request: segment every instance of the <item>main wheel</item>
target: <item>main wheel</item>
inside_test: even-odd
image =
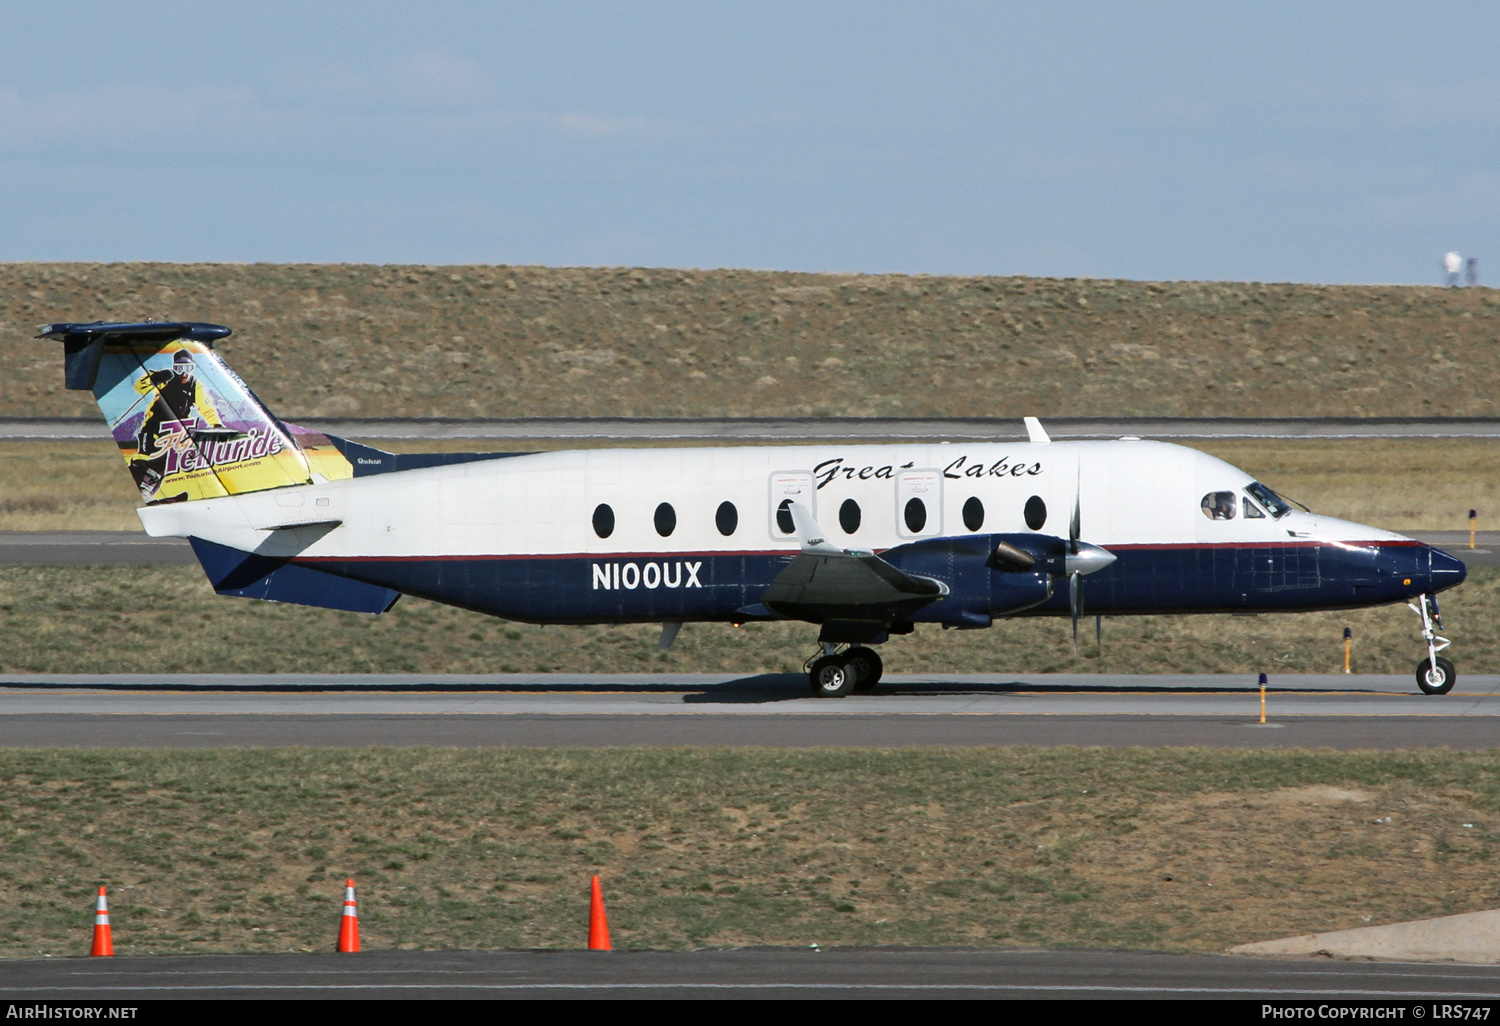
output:
[[[813,662],[809,674],[812,690],[817,697],[830,698],[844,697],[854,688],[855,677],[847,662],[847,657],[831,655],[821,657]]]
[[[854,671],[854,678],[853,690],[861,692],[871,690],[878,684],[883,672],[883,663],[876,651],[865,646],[857,646],[845,652],[843,656],[847,663]]]
[[[1447,694],[1456,683],[1456,671],[1454,665],[1447,658],[1437,657],[1435,669],[1430,659],[1423,659],[1416,668],[1416,681],[1419,688],[1424,694]]]

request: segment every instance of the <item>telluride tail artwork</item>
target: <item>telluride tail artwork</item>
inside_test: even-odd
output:
[[[832,698],[876,686],[882,665],[875,646],[922,623],[978,630],[1005,616],[1069,616],[1076,641],[1080,616],[1326,610],[1405,602],[1419,615],[1425,656],[1415,674],[1422,692],[1446,694],[1457,678],[1444,650],[1437,594],[1465,580],[1464,563],[1423,543],[1381,529],[1313,514],[1220,459],[1181,446],[1138,440],[1052,442],[1036,418],[1026,418],[1027,443],[825,445],[397,455],[280,421],[213,351],[231,329],[201,322],[47,324],[37,336],[63,342],[66,387],[93,391],[142,499],[141,520],[149,535],[187,537],[217,593],[369,613],[385,612],[405,593],[517,621],[560,624],[656,622],[668,647],[683,624],[795,620],[816,626],[817,650],[807,663],[813,693]]]

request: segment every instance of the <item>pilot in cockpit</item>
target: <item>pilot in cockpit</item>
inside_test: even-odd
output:
[[[1209,493],[1203,497],[1201,504],[1205,516],[1212,520],[1230,520],[1234,518],[1236,511],[1236,497],[1233,492],[1222,491]]]

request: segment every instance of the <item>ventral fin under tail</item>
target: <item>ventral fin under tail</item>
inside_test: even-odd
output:
[[[193,550],[217,594],[356,612],[376,614],[389,610],[401,596],[397,591],[350,579],[272,557],[242,551],[194,537],[189,539]]]

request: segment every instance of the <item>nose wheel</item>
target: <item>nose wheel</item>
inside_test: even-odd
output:
[[[1452,690],[1457,678],[1456,671],[1452,662],[1437,655],[1452,644],[1449,640],[1436,634],[1435,629],[1442,630],[1441,615],[1434,595],[1421,595],[1417,605],[1407,603],[1411,609],[1422,617],[1422,637],[1426,645],[1428,656],[1417,665],[1415,676],[1418,687],[1425,694],[1445,694]]]
[[[1456,671],[1451,661],[1438,656],[1435,661],[1428,659],[1423,660],[1417,665],[1416,676],[1418,686],[1425,694],[1444,694],[1451,690],[1456,680]]]

